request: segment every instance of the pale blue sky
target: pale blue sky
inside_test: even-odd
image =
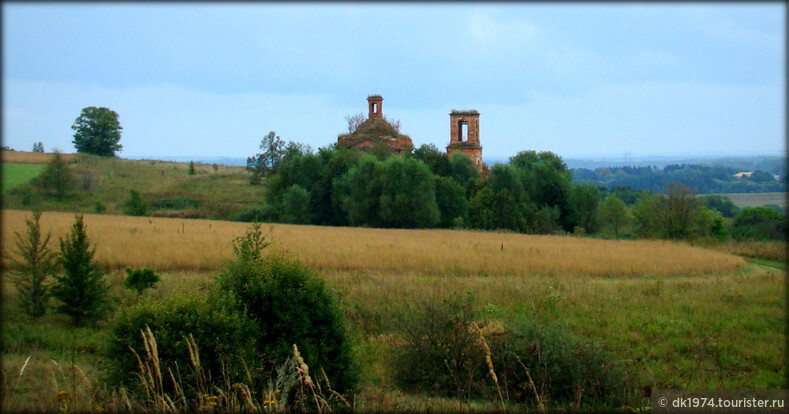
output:
[[[449,142],[449,112],[453,109],[479,109],[482,147],[486,157],[506,157],[525,149],[553,151],[564,157],[615,155],[743,155],[783,153],[785,149],[786,77],[786,7],[784,3],[613,4],[549,3],[327,3],[118,3],[3,3],[3,144],[29,152],[34,142],[43,141],[45,148],[73,152],[71,124],[85,106],[106,106],[118,112],[123,129],[121,156],[211,156],[244,157],[257,153],[260,140],[271,129],[285,139],[306,143],[315,148],[331,144],[347,127],[343,116],[367,111],[366,95],[384,95],[383,114],[402,122],[402,132],[411,136],[416,146],[430,142],[443,149]]]

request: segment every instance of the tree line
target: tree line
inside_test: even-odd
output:
[[[299,224],[393,228],[458,228],[508,231],[533,234],[592,234],[611,237],[686,239],[705,238],[785,238],[787,227],[786,218],[782,213],[766,208],[739,210],[726,196],[712,195],[697,196],[692,188],[678,181],[667,183],[664,191],[641,190],[630,186],[600,186],[593,182],[579,182],[560,157],[552,152],[522,151],[490,169],[487,178],[483,178],[465,154],[458,154],[448,157],[433,144],[425,144],[403,157],[395,156],[382,147],[362,152],[334,145],[313,152],[310,148],[293,142],[286,143],[272,131],[261,143],[262,152],[248,159],[248,169],[253,172],[252,184],[266,185],[267,193],[263,203],[236,213],[232,219],[243,221],[274,221]],[[685,166],[667,166],[668,172],[697,168]]]
[[[695,190],[698,194],[784,192],[786,188],[786,174],[785,169],[778,166],[769,171],[759,169],[748,171],[741,170],[730,166],[690,164],[674,164],[665,166],[661,169],[654,166],[640,166],[602,167],[592,170],[584,168],[571,169],[575,182],[591,181],[598,185],[610,188],[619,186],[655,192],[666,192],[670,185],[677,182]],[[739,177],[735,175],[740,172],[752,172],[752,174]]]

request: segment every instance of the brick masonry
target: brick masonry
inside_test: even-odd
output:
[[[451,157],[452,153],[461,152],[468,155],[474,165],[483,173],[482,152],[482,148],[480,144],[479,127],[479,114],[476,110],[460,111],[453,110],[450,114],[450,142],[447,148],[447,155]],[[465,141],[463,140],[462,129],[463,124],[467,127],[467,136]]]

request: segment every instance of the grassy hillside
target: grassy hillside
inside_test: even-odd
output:
[[[217,165],[195,164],[195,175],[188,175],[188,163],[181,163],[99,157],[83,154],[66,155],[72,177],[73,190],[70,195],[60,200],[29,185],[21,185],[4,195],[4,208],[50,211],[65,211],[87,213],[95,212],[96,202],[106,205],[106,213],[122,214],[123,205],[131,189],[141,192],[144,199],[155,207],[150,213],[155,216],[190,217],[225,219],[233,212],[262,201],[264,189],[260,186],[251,186],[248,179],[249,173],[242,167],[233,167]],[[27,169],[38,168],[48,161],[50,154],[42,154],[4,151],[2,164],[26,162]]]
[[[47,167],[43,164],[10,163],[2,162],[2,193],[5,194],[10,189],[24,184],[28,182],[33,178],[37,176]]]

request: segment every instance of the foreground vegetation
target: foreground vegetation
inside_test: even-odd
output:
[[[496,339],[514,326],[532,326],[544,335],[554,331],[577,351],[601,348],[622,376],[622,383],[639,392],[621,403],[637,407],[648,401],[642,396],[654,388],[740,389],[785,387],[784,271],[710,250],[660,241],[609,241],[578,238],[456,231],[406,231],[277,225],[266,228],[274,250],[290,250],[319,270],[350,328],[353,354],[361,367],[360,391],[347,402],[357,410],[449,410],[514,408],[516,403],[539,409],[537,395],[547,396],[536,376],[537,391],[518,396],[506,386],[515,386],[497,361],[504,357]],[[86,215],[84,220],[101,267],[110,271],[106,278],[118,312],[148,301],[167,302],[173,295],[201,298],[216,286],[222,262],[233,257],[230,241],[247,228],[237,223]],[[32,324],[16,306],[16,287],[3,277],[4,407],[9,410],[120,410],[127,406],[147,407],[133,395],[106,385],[101,374],[108,363],[104,349],[110,335],[109,325],[71,327],[63,315],[48,313]],[[403,360],[395,358],[407,343],[406,330],[425,325],[419,319],[426,303],[450,302],[459,297],[469,297],[469,321],[476,321],[489,347],[502,393],[498,394],[490,377],[480,379],[494,393],[462,398],[407,392],[398,384],[398,366]],[[125,266],[149,266],[162,274],[158,286],[142,295],[124,288]],[[43,213],[42,230],[61,236],[74,217],[68,213]],[[9,230],[20,229],[29,212],[3,211],[3,251],[9,251]],[[580,402],[593,398],[593,390],[586,387],[577,392]],[[209,389],[203,402],[208,409],[219,394]],[[442,361],[434,360],[435,372],[444,372]],[[542,347],[550,346],[549,336],[542,336]],[[485,368],[484,355],[477,363]]]

